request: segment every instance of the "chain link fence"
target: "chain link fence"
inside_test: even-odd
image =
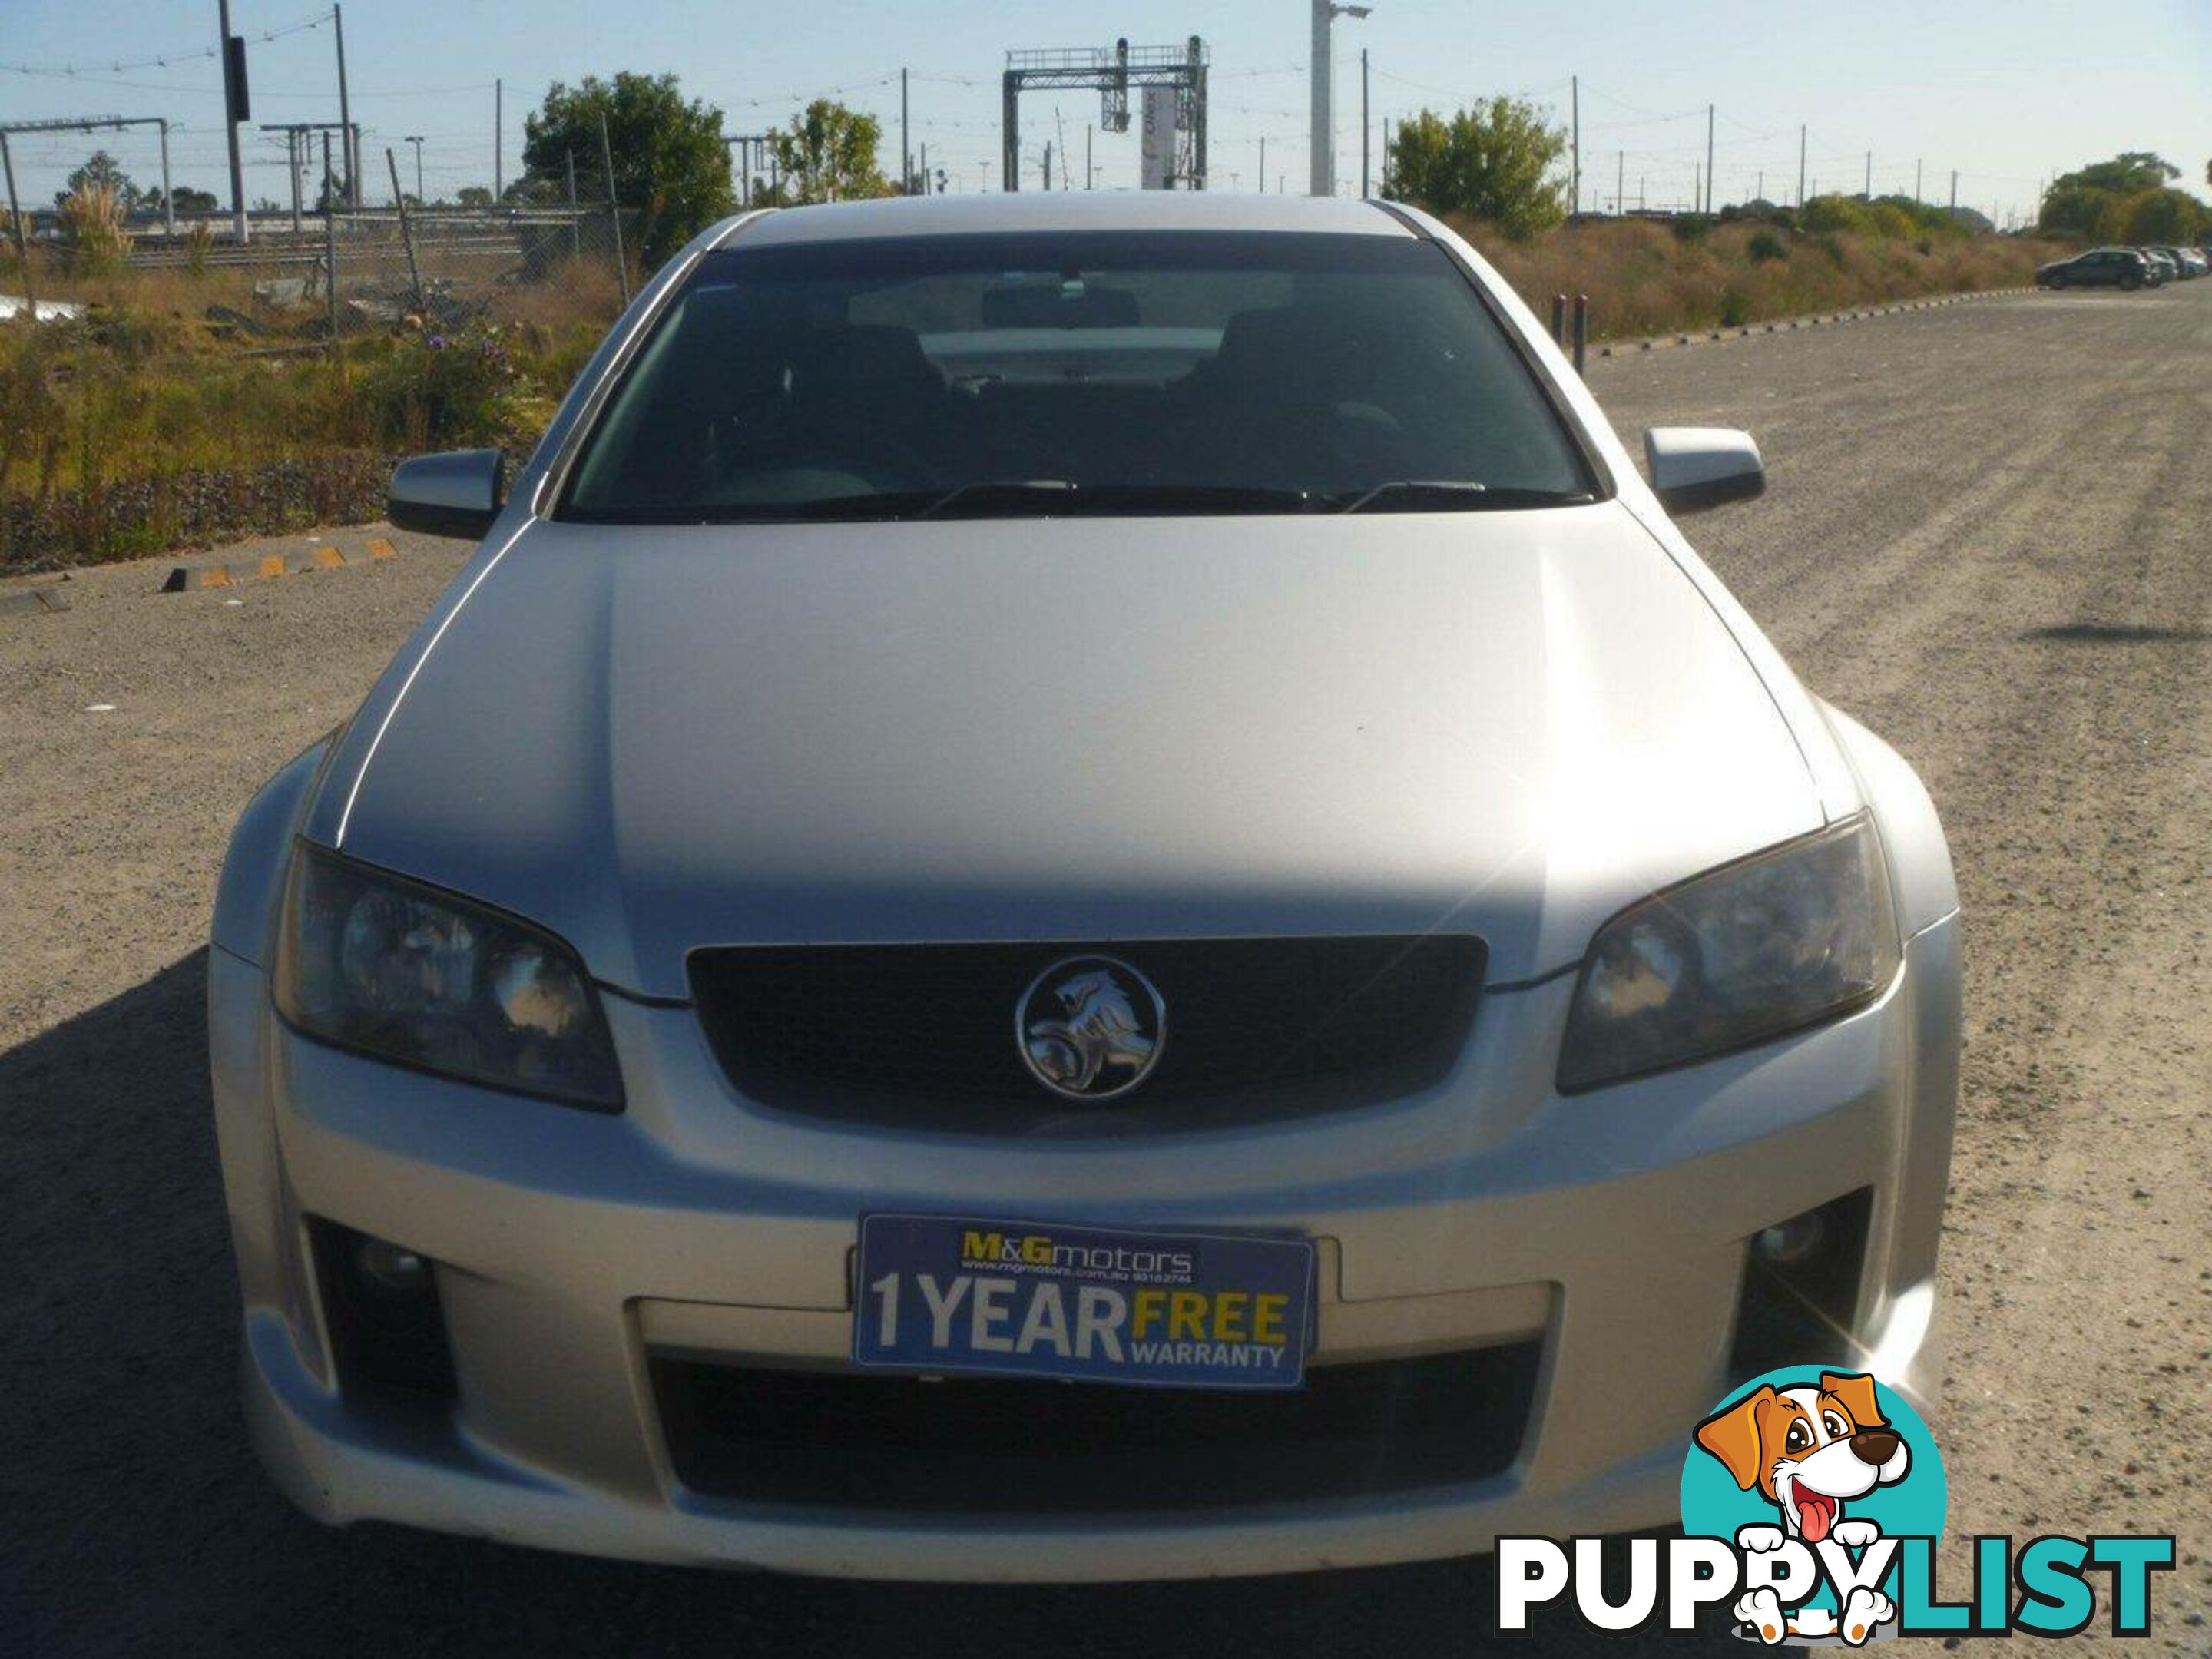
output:
[[[565,179],[558,196],[494,206],[396,206],[256,215],[244,244],[231,240],[228,217],[179,222],[175,234],[111,220],[95,239],[77,228],[24,225],[23,241],[0,252],[0,571],[136,555],[307,525],[356,522],[377,516],[393,459],[425,449],[495,444],[523,453],[641,277],[636,213],[567,198]]]
[[[204,292],[209,323],[254,336],[331,338],[392,328],[414,319],[450,326],[477,319],[556,326],[573,321],[606,324],[636,286],[635,215],[595,204],[574,205],[381,208],[301,213],[296,224],[261,217],[243,246],[201,230],[134,239],[127,252],[86,272],[66,246],[46,251],[46,291],[64,296],[94,277],[112,285],[138,279],[175,295]]]

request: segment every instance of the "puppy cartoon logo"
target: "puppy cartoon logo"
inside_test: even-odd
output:
[[[1942,1464],[1918,1416],[1867,1374],[1821,1370],[1771,1373],[1729,1400],[1697,1426],[1683,1488],[1686,1529],[1729,1538],[1748,1559],[1822,1553],[1820,1547],[1855,1553],[1867,1564],[1878,1540],[1903,1534],[1932,1536],[1940,1532],[1945,1502]],[[1839,1641],[1852,1647],[1896,1632],[1895,1583],[1851,1583],[1839,1598],[1827,1585],[1798,1601],[1784,1583],[1760,1582],[1754,1572],[1733,1605],[1739,1637],[1765,1644]]]

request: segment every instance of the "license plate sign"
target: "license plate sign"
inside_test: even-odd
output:
[[[862,1217],[853,1358],[857,1364],[926,1373],[978,1372],[1164,1387],[1281,1389],[1299,1387],[1310,1340],[1314,1304],[1315,1253],[1311,1241],[1231,1233],[1163,1233],[948,1217],[871,1214]]]

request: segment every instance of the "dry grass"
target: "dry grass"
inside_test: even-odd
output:
[[[1529,305],[1546,316],[1553,295],[1589,295],[1593,338],[1624,338],[1745,324],[1855,305],[2027,284],[2037,264],[2063,252],[2047,243],[1990,236],[1861,237],[1838,234],[1797,234],[1749,222],[1717,224],[1686,240],[1663,222],[1631,220],[1559,228],[1522,243],[1510,242],[1480,226],[1459,226]]]
[[[416,404],[441,443],[528,444],[619,309],[620,294],[611,270],[562,264],[538,283],[490,285],[459,321],[363,327],[331,352],[321,304],[275,311],[252,295],[267,272],[223,267],[137,269],[118,262],[70,260],[70,270],[50,270],[41,252],[36,293],[88,306],[82,325],[0,324],[0,568],[131,556],[237,533],[281,528],[373,505],[360,480],[380,474],[406,436],[387,429]]]

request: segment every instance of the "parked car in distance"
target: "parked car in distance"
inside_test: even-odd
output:
[[[2154,275],[2153,286],[2162,285],[2166,282],[2179,280],[2180,274],[2179,264],[2165,250],[2152,246],[2144,246],[2137,251],[2142,255]]]
[[[2069,259],[2051,263],[2038,269],[2035,278],[2039,285],[2057,290],[2072,287],[2114,286],[2131,290],[2155,283],[2159,279],[2150,260],[2137,249],[2116,247],[2091,249]]]
[[[2179,277],[2184,280],[2192,279],[2200,274],[2199,265],[2191,257],[2192,251],[2176,246],[2159,246],[2154,251],[2172,263]]]
[[[2185,248],[2180,251],[2192,271],[2199,276],[2212,272],[2212,257],[2201,248]]]
[[[325,1522],[383,1519],[591,1553],[901,1579],[1101,1580],[1276,1572],[1477,1553],[1502,1534],[1626,1530],[1678,1517],[1686,1437],[1721,1385],[1785,1364],[1853,1364],[1924,1390],[1960,1042],[1957,888],[1934,805],[1903,757],[1807,690],[1675,526],[1674,514],[1759,495],[1764,465],[1744,432],[1653,428],[1640,466],[1527,307],[1448,227],[1380,203],[1161,191],[892,198],[743,215],[702,232],[627,309],[510,489],[496,450],[413,459],[392,479],[392,520],[483,544],[355,716],[285,768],[246,811],[225,866],[209,962],[215,1108],[241,1282],[246,1422],[284,1492]]]

